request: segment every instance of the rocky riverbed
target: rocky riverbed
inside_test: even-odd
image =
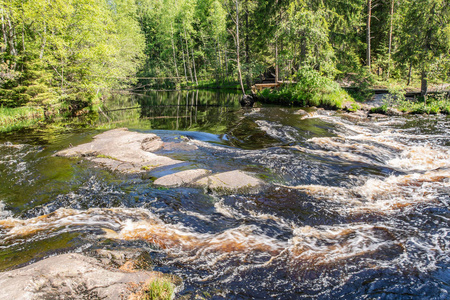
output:
[[[173,143],[165,145],[158,135],[151,133],[144,133],[132,132],[125,128],[120,128],[107,131],[94,137],[92,142],[83,144],[64,150],[58,152],[54,155],[64,157],[82,157],[108,169],[124,173],[141,173],[150,171],[157,168],[175,165],[183,163],[183,161],[175,160],[165,156],[152,153],[163,148],[167,147],[171,149],[176,148]],[[188,186],[204,188],[210,191],[223,194],[238,193],[251,193],[257,191],[264,183],[259,179],[245,172],[237,170],[213,174],[210,170],[202,169],[193,169],[181,171],[173,171],[169,174],[159,178],[153,184],[163,187],[173,187]],[[178,147],[184,149],[195,150],[196,146],[192,145],[189,147],[182,145]]]

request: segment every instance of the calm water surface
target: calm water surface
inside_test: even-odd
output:
[[[107,101],[105,110],[93,124],[79,127],[51,125],[43,129],[0,136],[0,271],[14,268],[54,254],[77,251],[90,253],[98,249],[137,249],[149,252],[153,269],[178,275],[184,279],[184,288],[178,296],[228,299],[450,299],[450,118],[444,116],[388,117],[361,119],[342,113],[310,109],[308,115],[299,114],[298,109],[261,106],[245,110],[239,108],[238,95],[203,91],[185,92],[155,92],[144,95],[116,95]],[[56,151],[90,141],[93,136],[105,130],[124,126],[135,131],[156,133],[167,143],[187,142],[199,148],[193,152],[177,148],[160,150],[159,154],[186,161],[180,166],[162,168],[138,175],[123,175],[100,168],[87,161],[52,156]],[[181,169],[205,168],[217,172],[239,169],[253,173],[268,184],[259,194],[223,196],[192,188],[160,189],[151,185],[154,179]]]

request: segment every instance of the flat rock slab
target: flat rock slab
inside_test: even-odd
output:
[[[0,273],[0,288],[3,299],[30,300],[39,299],[127,299],[132,292],[134,287],[139,286],[143,283],[153,279],[159,275],[159,272],[140,271],[132,272],[124,272],[117,270],[114,271],[105,269],[95,259],[79,254],[64,254],[45,259],[41,261],[19,269]]]
[[[202,186],[207,188],[212,191],[223,194],[240,193],[252,193],[257,192],[258,188],[263,185],[263,181],[247,174],[242,171],[236,170],[227,172],[215,174],[207,177],[202,178],[193,184],[197,186]]]
[[[107,131],[94,137],[92,142],[81,145],[57,152],[55,156],[72,157],[85,157],[93,161],[110,169],[126,173],[132,173],[145,171],[153,169],[157,167],[172,165],[182,162],[170,158],[154,154],[153,151],[157,151],[163,146],[163,142],[157,135],[150,133],[145,133],[131,132],[125,128],[121,128]]]
[[[193,170],[187,170],[164,176],[155,180],[154,184],[158,186],[169,187],[177,187],[181,186],[188,185],[209,174],[210,171],[203,169],[195,169]]]

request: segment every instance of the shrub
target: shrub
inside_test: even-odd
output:
[[[142,300],[171,300],[173,297],[175,288],[173,283],[169,280],[165,278],[158,278],[160,279],[153,280],[148,286],[143,295]]]
[[[321,106],[329,108],[342,108],[344,102],[349,101],[354,102],[353,98],[344,90],[340,88],[339,84],[328,78],[322,75],[317,71],[309,67],[304,67],[297,72],[293,79],[298,82],[294,84],[286,84],[277,90],[271,91],[266,89],[258,93],[258,97],[262,98],[263,100],[271,103],[288,104],[292,104],[298,106]]]

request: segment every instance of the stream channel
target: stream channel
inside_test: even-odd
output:
[[[16,268],[58,253],[92,251],[96,249],[140,249],[150,253],[152,269],[181,276],[185,284],[176,297],[227,299],[450,299],[450,120],[449,116],[363,117],[333,111],[306,109],[308,115],[296,108],[261,105],[252,109],[240,109],[237,94],[206,91],[179,92],[154,92],[143,95],[117,95],[108,100],[105,111],[94,124],[76,127],[52,126],[39,130],[0,135],[0,271]],[[52,156],[59,150],[90,141],[93,136],[110,128],[126,127],[132,131],[157,133],[170,147],[159,150],[158,154],[185,161],[181,166],[159,168],[140,174],[120,174],[100,167],[87,160]],[[156,188],[152,183],[157,178],[176,171],[203,168],[218,172],[243,170],[263,180],[267,185],[254,194],[219,195],[200,188]],[[193,147],[176,147],[182,140]]]

